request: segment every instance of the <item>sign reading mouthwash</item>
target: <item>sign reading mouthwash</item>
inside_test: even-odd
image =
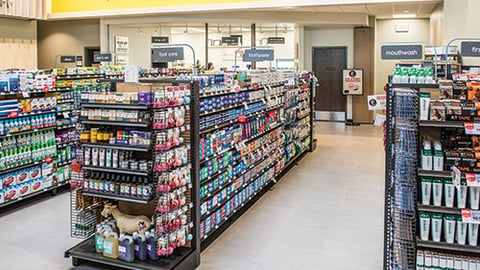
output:
[[[419,60],[423,59],[423,45],[383,45],[381,48],[381,56],[382,60]]]

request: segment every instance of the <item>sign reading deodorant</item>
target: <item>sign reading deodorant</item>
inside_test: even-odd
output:
[[[183,47],[166,47],[164,48],[153,48],[152,51],[152,55],[151,62],[154,63],[162,63],[173,62],[177,60],[183,60],[184,58],[184,51]]]

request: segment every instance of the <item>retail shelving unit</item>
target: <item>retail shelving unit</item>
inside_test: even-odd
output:
[[[444,228],[440,230],[441,234],[436,242],[427,234],[428,240],[421,240],[421,227],[420,214],[425,213],[443,218],[457,218],[457,226],[463,210],[451,202],[453,206],[445,206],[445,198],[441,198],[441,203],[431,204],[422,204],[422,178],[445,179],[453,180],[455,174],[451,171],[433,170],[421,170],[422,143],[424,139],[438,138],[441,130],[458,130],[465,129],[465,123],[461,121],[432,121],[420,120],[420,92],[433,91],[440,88],[440,84],[387,84],[387,119],[385,128],[386,144],[385,209],[384,269],[421,269],[431,267],[441,269],[468,269],[468,261],[478,257],[480,247],[475,245],[459,244],[456,235],[453,242],[447,243]],[[467,258],[467,268],[453,268],[453,264],[462,266],[462,258]],[[463,171],[458,179],[465,180],[465,175]],[[444,184],[440,181],[442,189]],[[460,223],[466,222],[460,219]]]
[[[103,108],[114,110],[132,110],[143,111],[150,116],[147,122],[134,124],[121,121],[94,121],[81,118],[80,122],[88,127],[103,126],[115,126],[121,129],[126,127],[150,132],[152,141],[149,145],[135,146],[101,143],[82,142],[83,151],[87,148],[105,149],[134,152],[133,158],[150,159],[151,165],[145,170],[121,168],[113,168],[87,162],[82,168],[84,172],[109,174],[114,173],[147,179],[152,186],[152,192],[149,197],[127,196],[113,192],[103,192],[93,191],[85,185],[87,177],[80,173],[75,182],[77,188],[72,193],[71,201],[72,225],[72,236],[87,239],[64,253],[66,257],[71,257],[75,266],[83,263],[104,265],[128,269],[194,269],[200,263],[200,243],[198,227],[199,216],[198,209],[198,150],[198,118],[198,103],[199,83],[194,81],[184,81],[172,79],[140,81],[144,83],[175,86],[188,87],[188,95],[191,100],[189,104],[181,107],[185,109],[184,124],[177,123],[175,127],[158,126],[162,114],[179,109],[179,107],[158,108],[147,105],[101,104],[82,103],[82,109]],[[167,235],[168,229],[163,233],[158,230],[171,212],[186,214],[186,223],[179,228],[188,228],[193,237],[185,245],[174,248],[173,254],[162,256],[157,260],[148,259],[144,261],[137,260],[129,262],[104,257],[101,253],[96,252],[95,247],[94,226],[98,223],[97,216],[105,199],[121,203],[125,206],[130,203],[134,203],[131,207],[143,209],[155,208],[154,212],[156,235],[158,241]],[[180,142],[178,146],[166,149],[159,149],[159,143],[163,135],[173,129],[178,129],[184,142]],[[170,179],[175,170],[182,170],[186,179],[192,179],[184,184],[172,187],[170,182],[168,191],[164,190],[165,186],[164,179]],[[185,194],[185,202],[178,207],[168,206],[169,211],[163,208],[165,200],[171,200],[171,195],[181,196]],[[181,163],[167,168],[165,156],[169,156],[174,153],[176,160]],[[156,244],[156,249],[160,250],[160,244]],[[178,153],[185,153],[182,159]]]

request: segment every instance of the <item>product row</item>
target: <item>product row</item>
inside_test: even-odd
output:
[[[27,93],[32,92],[37,92],[39,91],[44,92],[53,91],[55,88],[55,80],[52,75],[46,74],[40,71],[0,71],[0,93],[7,94],[12,94],[23,92]]]
[[[163,108],[180,106],[189,104],[191,100],[190,95],[190,88],[189,84],[184,86],[157,86],[152,88],[153,94],[153,104],[154,108]]]
[[[135,198],[148,199],[151,195],[154,187],[151,181],[148,177],[131,175],[109,173],[91,172],[86,172],[84,177],[83,190],[90,192],[104,194]]]
[[[6,120],[0,120],[0,135],[4,135],[13,134],[20,132],[51,127],[55,127],[57,123],[56,122],[56,117],[54,113],[50,114],[47,114],[35,116],[18,117],[18,118]]]
[[[156,130],[161,130],[171,128],[184,126],[185,122],[185,118],[187,107],[177,107],[173,108],[168,108],[167,110],[157,111],[154,112],[154,117],[153,128]]]
[[[450,254],[434,252],[429,250],[417,250],[417,270],[426,270],[430,269],[435,270],[441,270],[445,269],[452,270],[478,270],[480,267],[480,262],[479,258],[473,257],[463,256],[456,254]]]
[[[148,161],[143,159],[135,159],[133,156],[133,151],[104,148],[90,147],[83,147],[84,155],[84,165],[97,167],[104,168],[116,168],[128,170],[146,171],[152,168],[152,161]]]
[[[140,68],[139,71],[139,77],[141,78],[150,79],[154,79],[164,77],[179,76],[183,76],[194,73],[191,67],[174,67],[172,68]]]
[[[130,129],[119,129],[115,132],[113,129],[103,128],[91,128],[88,130],[80,132],[80,142],[87,143],[98,143],[116,145],[143,146],[147,146],[151,145],[151,132],[147,132],[134,130]]]
[[[468,209],[478,210],[479,208],[480,187],[476,187],[468,186],[464,179],[462,185],[455,187],[452,178],[439,178],[421,177],[421,197],[423,205],[428,205],[452,207],[456,207],[460,209],[470,208]]]
[[[406,67],[400,68],[402,67],[395,67],[393,73],[391,76],[391,83],[403,83],[408,84],[406,83],[415,84],[432,84],[436,82],[433,77],[434,73],[434,70],[430,68],[418,68],[412,67],[410,68]]]
[[[251,102],[256,101],[265,97],[265,92],[261,90],[257,91],[247,91],[243,92],[224,95],[218,97],[202,98],[200,101],[200,112],[204,112],[209,111],[216,110],[231,106],[241,105],[247,102]]]
[[[222,124],[227,122],[232,121],[240,120],[241,117],[248,117],[248,115],[263,111],[267,108],[265,102],[258,102],[248,106],[248,108],[237,108],[219,112],[219,113],[204,116],[200,118],[200,129],[203,129]]]
[[[477,246],[478,240],[478,228],[479,224],[464,223],[461,215],[444,215],[436,213],[421,212],[419,213],[420,233],[420,239],[425,241],[430,240],[437,242],[445,242],[451,244],[455,243],[463,245]]]
[[[107,109],[81,109],[81,116],[87,120],[100,121],[114,121],[132,123],[149,123],[151,115],[147,112],[135,110],[129,110]]]

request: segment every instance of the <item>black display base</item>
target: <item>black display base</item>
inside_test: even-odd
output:
[[[345,123],[346,126],[360,126],[360,124],[356,123],[353,122],[353,120],[349,120],[347,119]]]
[[[126,262],[116,259],[105,258],[102,254],[96,252],[94,244],[95,239],[94,235],[88,239],[73,247],[65,252],[65,258],[72,257],[72,265],[75,266],[87,265],[85,266],[99,267],[99,269],[126,269],[165,270],[169,270],[173,269],[178,270],[192,270],[196,268],[195,257],[195,253],[189,248],[178,248],[173,255],[167,258],[163,258],[157,261],[148,260],[144,261],[136,260],[132,263]]]

